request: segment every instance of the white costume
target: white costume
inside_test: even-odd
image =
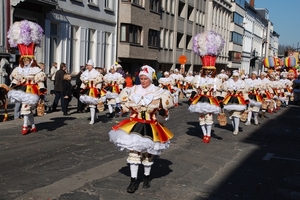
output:
[[[111,118],[113,114],[113,113],[117,107],[115,105],[120,103],[120,101],[118,97],[119,94],[123,88],[123,83],[124,85],[125,80],[121,74],[117,72],[114,71],[113,73],[110,72],[103,77],[104,83],[104,88],[106,92],[106,97],[110,115]],[[114,66],[114,65],[110,68],[115,71]]]
[[[97,105],[97,104],[102,103],[105,101],[105,96],[101,95],[101,91],[103,79],[103,75],[93,68],[90,70],[86,70],[81,74],[80,78],[82,82],[81,87],[80,85],[81,90],[81,94],[79,99],[83,104],[87,104],[90,108],[91,115],[91,119],[90,124],[94,124],[94,122],[96,114],[95,109]],[[93,62],[89,63],[93,66]]]

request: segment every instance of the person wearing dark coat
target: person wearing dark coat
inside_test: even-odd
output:
[[[75,89],[76,96],[75,96],[77,99],[77,113],[80,113],[84,112],[85,104],[84,104],[79,100],[80,92],[80,87],[82,83],[82,80],[80,79],[81,75],[85,70],[86,68],[85,66],[81,66],[80,68],[80,72],[76,75],[76,82],[74,90]]]
[[[63,87],[63,105],[62,107],[63,115],[71,115],[68,112],[68,107],[70,100],[71,102],[72,96],[72,92],[71,75],[69,73],[65,73],[67,74],[64,74]]]
[[[63,83],[64,75],[66,72],[66,65],[65,63],[61,63],[60,65],[60,69],[56,72],[55,77],[55,84],[54,88],[55,98],[52,107],[52,111],[55,112],[57,108],[59,100],[61,100],[61,106],[63,107],[64,98],[63,97]]]

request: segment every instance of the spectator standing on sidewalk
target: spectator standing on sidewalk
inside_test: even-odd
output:
[[[72,99],[72,89],[71,78],[71,74],[67,73],[65,75],[64,73],[63,88],[63,105],[62,107],[63,115],[71,115],[68,112],[68,108],[69,104]]]
[[[60,65],[60,69],[56,72],[55,77],[55,81],[54,90],[55,98],[52,107],[52,111],[55,112],[57,108],[59,100],[61,100],[61,107],[63,107],[64,100],[63,99],[63,83],[64,75],[66,72],[66,65],[65,63],[61,63]]]
[[[80,66],[80,71],[76,76],[76,81],[74,89],[75,94],[74,95],[76,99],[77,97],[77,113],[81,113],[84,112],[85,104],[84,104],[79,100],[80,94],[80,87],[82,83],[82,80],[80,78],[82,73],[85,71],[86,67],[87,66]]]
[[[50,70],[49,78],[50,78],[52,82],[53,80],[53,84],[55,87],[55,76],[57,71],[58,71],[57,67],[57,63],[55,62],[54,61]]]

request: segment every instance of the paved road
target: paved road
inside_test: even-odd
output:
[[[126,199],[161,200],[192,200],[211,199],[215,200],[226,199],[300,199],[300,108],[293,106],[284,108],[273,114],[267,114],[268,119],[261,120],[261,124],[248,126],[240,125],[240,132],[238,136],[233,136],[231,126],[221,127],[216,124],[213,128],[213,137],[210,144],[205,144],[200,141],[202,136],[197,114],[192,114],[187,111],[188,106],[183,100],[181,105],[171,110],[171,120],[163,123],[175,133],[170,148],[157,157],[151,171],[151,188],[145,190],[141,187],[133,194],[126,193],[126,189],[130,181],[130,172],[126,162],[127,153],[117,151],[114,145],[108,141],[108,133],[111,127],[124,118],[107,119],[104,112],[99,114],[97,122],[93,125],[89,125],[89,113],[75,114],[68,116],[63,116],[61,112],[50,113],[42,117],[35,117],[38,131],[22,137],[21,133],[22,120],[12,120],[0,123],[0,199],[22,199],[97,200]],[[141,168],[139,173],[141,178],[143,173]]]

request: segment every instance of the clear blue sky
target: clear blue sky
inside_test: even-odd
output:
[[[279,40],[279,45],[288,45],[293,46],[296,48],[300,47],[300,23],[299,25],[300,13],[299,11],[300,7],[300,0],[255,0],[255,8],[265,8],[269,10],[269,20],[273,23],[274,31],[280,35]]]

